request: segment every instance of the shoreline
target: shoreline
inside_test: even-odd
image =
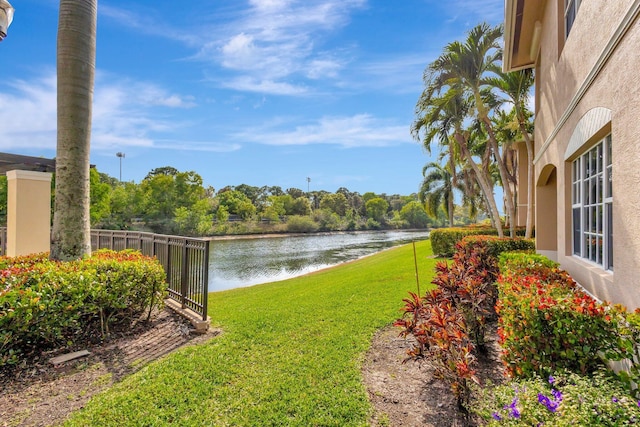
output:
[[[433,230],[431,227],[426,229],[398,229],[376,230],[365,230],[343,231],[328,231],[304,233],[267,233],[245,234],[230,235],[210,236],[205,236],[200,238],[212,241],[223,240],[259,239],[268,238],[300,237],[315,236],[349,234],[375,233],[398,232],[429,232]]]

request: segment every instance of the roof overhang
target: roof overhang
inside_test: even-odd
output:
[[[45,172],[55,172],[55,159],[49,159],[38,157],[26,156],[7,153],[0,153],[0,175],[6,175],[6,172],[10,170],[21,170]]]
[[[505,33],[504,37],[505,43],[503,57],[503,71],[508,72],[534,67],[536,62],[540,46],[540,39],[542,31],[542,21],[545,8],[546,0],[505,0]]]

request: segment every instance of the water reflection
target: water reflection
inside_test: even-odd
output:
[[[211,244],[209,275],[209,291],[216,291],[287,279],[358,258],[397,245],[428,238],[429,232],[388,231],[381,232],[340,233],[321,235],[242,239],[232,240],[214,240]]]

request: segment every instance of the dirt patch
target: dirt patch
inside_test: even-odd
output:
[[[0,426],[4,427],[57,425],[64,421],[70,413],[83,407],[91,397],[153,361],[184,345],[203,342],[218,334],[219,330],[211,330],[205,334],[196,334],[187,320],[166,309],[154,314],[149,322],[140,322],[125,332],[121,331],[115,334],[115,339],[98,345],[77,346],[43,354],[14,370],[0,374]],[[89,350],[92,355],[55,366],[49,363],[49,359],[60,354],[83,349]]]
[[[449,387],[433,376],[433,370],[427,362],[419,364],[410,361],[404,364],[402,362],[406,357],[407,351],[411,346],[411,342],[398,336],[400,329],[389,326],[375,334],[371,347],[366,356],[363,368],[363,378],[371,402],[374,407],[374,415],[370,421],[373,426],[410,427],[479,425],[479,420],[464,418],[457,409],[454,398]],[[491,329],[488,339],[488,354],[478,360],[478,376],[482,384],[489,380],[495,383],[501,383],[504,379],[504,370],[499,358],[500,351],[495,330]]]

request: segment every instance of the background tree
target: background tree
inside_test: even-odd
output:
[[[109,184],[102,181],[101,176],[96,169],[90,169],[90,219],[92,227],[97,225],[104,219],[110,217],[111,199],[111,188]]]
[[[410,228],[427,228],[429,224],[429,218],[425,209],[421,203],[415,200],[408,203],[402,207],[399,214],[401,219],[406,222]]]
[[[50,257],[55,260],[72,260],[91,255],[90,226],[90,164],[89,160],[96,49],[97,11],[97,0],[60,0],[57,45],[57,135],[55,200]]]
[[[328,194],[323,197],[320,203],[320,209],[327,209],[335,213],[340,216],[344,216],[346,213],[349,206],[347,199],[343,193],[336,193],[332,194]]]
[[[380,197],[376,197],[367,201],[365,205],[366,207],[367,217],[372,219],[380,223],[383,223],[389,206],[388,202],[384,199]]]

